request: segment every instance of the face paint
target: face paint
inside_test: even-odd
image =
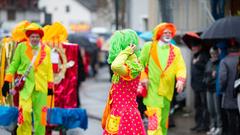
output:
[[[163,37],[164,42],[170,43],[168,42],[170,42],[172,38],[167,37]]]
[[[166,43],[169,43],[171,41],[172,37],[172,32],[170,30],[166,29],[165,31],[164,29],[162,36],[161,35],[161,40]]]

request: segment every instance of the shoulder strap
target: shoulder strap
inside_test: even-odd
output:
[[[29,73],[38,55],[40,51],[41,46],[39,46],[39,48],[35,53],[32,59],[30,64],[24,74],[23,77],[26,77]]]

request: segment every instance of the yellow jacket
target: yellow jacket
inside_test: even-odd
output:
[[[157,42],[152,42],[147,44],[146,44],[142,50],[140,58],[140,61],[144,67],[144,68],[148,67],[148,73],[146,73],[146,71],[142,72],[141,77],[141,79],[148,78],[149,80],[148,90],[148,94],[146,98],[143,100],[149,100],[149,102],[149,103],[153,101],[150,101],[151,100],[153,100],[151,96],[156,97],[158,100],[158,95],[165,97],[170,101],[172,100],[173,92],[174,92],[175,80],[179,80],[185,82],[186,78],[186,68],[184,60],[183,60],[181,52],[179,48],[173,45],[169,45],[170,47],[169,54],[166,67],[164,69],[162,68],[160,60],[158,59],[158,55],[160,55],[157,51],[157,46],[158,48]],[[156,100],[153,102],[157,102]]]
[[[25,84],[23,88],[20,92],[20,96],[25,99],[28,99],[32,92],[35,87],[35,91],[40,91],[46,93],[47,93],[48,89],[49,88],[53,88],[53,73],[51,59],[50,52],[51,52],[49,47],[41,43],[37,58],[36,59],[33,66],[30,71],[27,77],[26,78]],[[23,75],[26,71],[30,64],[33,57],[33,53],[32,48],[28,40],[27,42],[23,42],[18,45],[14,54],[13,59],[8,69],[5,77],[5,81],[13,82],[13,77],[15,73]]]

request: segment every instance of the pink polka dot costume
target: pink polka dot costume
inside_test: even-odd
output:
[[[140,113],[138,109],[138,105],[136,101],[137,93],[137,89],[140,77],[140,73],[142,68],[137,58],[137,56],[133,51],[131,47],[127,47],[122,51],[121,50],[111,63],[111,69],[113,70],[114,74],[112,78],[112,86],[110,90],[107,105],[110,105],[110,114],[107,115],[106,124],[103,128],[104,128],[103,135],[146,135]],[[124,31],[119,31],[121,32],[116,34],[124,35]],[[110,51],[111,53],[111,48]]]
[[[119,83],[113,85],[111,91],[112,91],[111,98],[111,115],[118,116],[120,116],[120,122],[119,126],[118,131],[115,135],[145,135],[145,133],[143,123],[139,112],[137,107],[138,107],[136,100],[137,93],[136,89],[139,81],[139,77],[133,80],[129,81],[128,81],[121,79],[120,79]],[[103,135],[111,135],[113,134],[109,133],[105,130]]]

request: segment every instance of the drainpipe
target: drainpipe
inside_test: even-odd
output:
[[[116,30],[120,29],[119,28],[119,1],[117,0],[115,0],[115,22]]]

